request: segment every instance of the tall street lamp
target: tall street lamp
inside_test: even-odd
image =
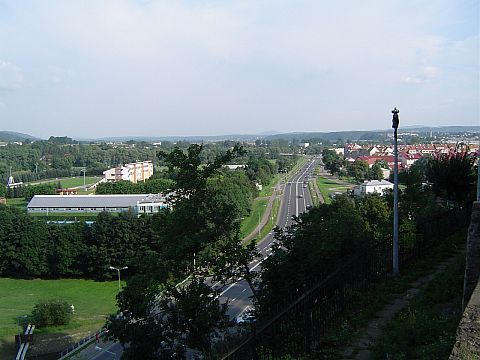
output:
[[[398,232],[398,226],[399,228],[398,219],[398,155],[397,136],[397,132],[399,124],[399,110],[395,107],[392,112],[393,116],[392,121],[392,127],[394,130],[394,212],[393,235],[393,275],[399,275],[399,255]]]
[[[85,192],[86,190],[86,180],[85,176],[86,172],[86,168],[84,168],[80,170],[82,171],[80,172],[83,172],[83,179],[84,185],[83,188]]]
[[[114,270],[116,270],[118,275],[118,287],[120,292],[121,284],[120,271],[123,270],[128,269],[128,266],[122,267],[123,268],[118,268],[111,266],[109,266],[109,269]]]

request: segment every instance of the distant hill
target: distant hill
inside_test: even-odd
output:
[[[41,140],[31,135],[16,132],[8,131],[0,131],[0,141],[5,142],[12,142],[17,141],[22,142],[26,140],[26,139],[35,140]]]
[[[174,142],[178,141],[197,142],[213,142],[229,140],[232,141],[249,141],[264,137],[259,135],[243,135],[239,134],[237,135],[225,135],[203,136],[157,136],[159,137],[151,136],[131,136],[111,137],[107,137],[96,139],[89,139],[94,141],[121,142],[125,142],[130,140],[137,141],[153,142],[160,141],[169,141]],[[78,139],[78,140],[83,141],[88,139]]]
[[[318,132],[309,132],[287,133],[271,135],[264,138],[269,139],[301,140],[318,139],[333,141],[339,140],[344,141],[348,140],[355,141],[377,141],[386,138],[389,133],[390,135],[393,129],[387,129],[383,130],[357,131]],[[412,127],[399,128],[399,132],[406,132],[422,134],[428,133],[441,134],[464,133],[473,133],[480,134],[480,126],[447,126],[439,127],[417,126]]]
[[[153,142],[164,141],[179,142],[177,141],[198,142],[237,141],[242,142],[254,141],[257,139],[278,139],[306,141],[314,139],[328,140],[334,142],[338,140],[344,141],[348,140],[355,141],[380,141],[392,133],[392,129],[386,129],[378,130],[351,131],[319,132],[303,132],[281,133],[274,131],[270,131],[258,134],[235,134],[223,135],[201,136],[126,136],[95,138],[73,138],[82,142],[126,142],[130,140],[137,141]],[[470,133],[480,134],[480,126],[448,126],[434,127],[419,125],[400,127],[399,132],[405,132],[416,133],[420,135],[428,134],[431,132],[435,134]],[[0,141],[4,142],[13,141],[24,141],[25,139],[36,140],[42,140],[31,135],[16,132],[6,131],[0,131]]]

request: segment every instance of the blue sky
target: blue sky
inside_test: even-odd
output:
[[[325,1],[321,0],[167,1],[143,1],[109,0],[102,1],[0,0],[0,130],[18,131],[41,137],[57,136],[88,137],[135,135],[209,135],[266,132],[361,130],[389,128],[393,106],[400,108],[400,125],[479,125],[479,3],[473,0],[403,0]]]

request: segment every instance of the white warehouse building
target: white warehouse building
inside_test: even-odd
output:
[[[35,195],[27,205],[27,211],[30,213],[88,213],[111,212],[115,213],[131,211],[138,215],[143,214],[156,213],[161,209],[168,207],[166,195],[158,194],[119,194],[117,195],[71,195],[67,196],[55,195]]]

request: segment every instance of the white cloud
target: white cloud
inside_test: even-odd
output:
[[[25,82],[23,73],[21,69],[17,66],[13,64],[6,61],[0,59],[0,90],[15,90],[19,89],[23,87]]]
[[[425,66],[420,74],[404,77],[403,82],[410,84],[420,84],[429,82],[440,75],[440,69],[434,66]]]

